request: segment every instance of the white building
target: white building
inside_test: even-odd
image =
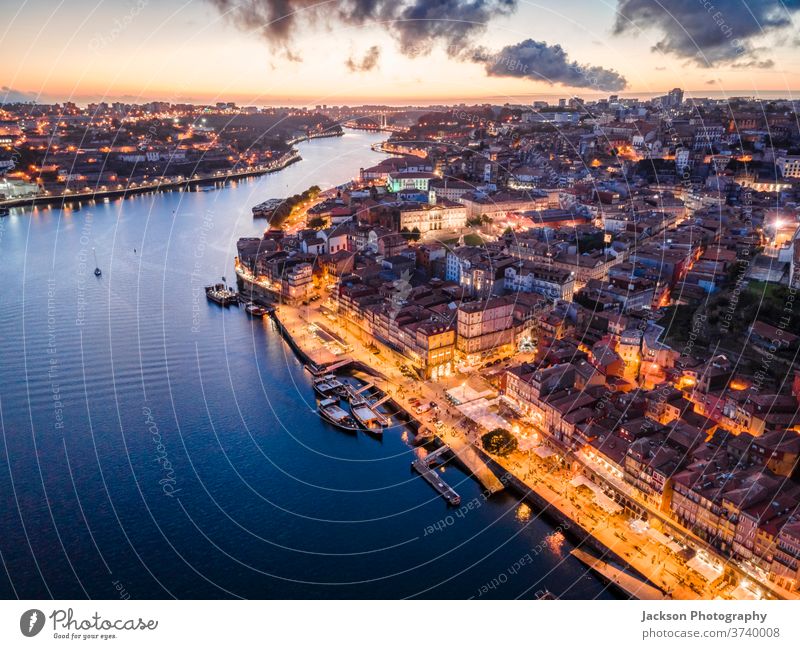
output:
[[[783,178],[800,178],[800,156],[781,156],[776,161],[776,165],[780,171]]]
[[[435,204],[405,204],[400,209],[400,229],[412,231],[416,228],[420,233],[424,234],[432,231],[455,230],[464,227],[466,222],[466,208],[462,205],[448,201],[442,201]]]

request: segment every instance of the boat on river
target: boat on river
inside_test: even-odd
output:
[[[328,374],[314,379],[313,384],[314,390],[323,398],[330,398],[334,395],[338,395],[339,397],[343,397],[347,395],[346,387],[334,374]]]
[[[256,317],[262,317],[268,313],[267,309],[261,306],[255,304],[251,302],[245,306],[245,310],[247,314]]]
[[[331,398],[319,401],[319,414],[332,424],[340,428],[347,430],[357,430],[357,426],[355,421],[350,414],[340,407],[337,399]]]
[[[358,423],[370,432],[377,433],[382,433],[384,418],[373,410],[369,405],[363,403],[359,405],[351,405],[351,411],[353,416]]]
[[[225,285],[221,283],[207,286],[205,288],[207,299],[220,305],[226,307],[232,305],[238,305],[239,300],[238,295],[232,288],[225,287]]]

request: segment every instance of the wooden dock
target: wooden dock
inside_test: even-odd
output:
[[[582,550],[576,548],[570,553],[600,575],[607,581],[616,586],[631,597],[640,600],[664,600],[669,599],[662,591],[639,579],[625,572],[619,568]]]
[[[355,390],[355,394],[361,394],[365,392],[366,392],[375,387],[375,384],[371,382],[366,383],[366,384]]]
[[[338,370],[354,362],[351,357],[346,357],[345,359],[338,361],[328,365],[322,367],[318,370],[317,374],[321,375],[322,374],[333,373]]]
[[[451,505],[457,506],[461,503],[461,498],[455,490],[444,482],[436,470],[431,467],[431,463],[438,459],[446,452],[450,450],[448,446],[443,446],[424,458],[415,460],[411,466]]]
[[[388,394],[386,394],[377,401],[371,404],[371,408],[375,408],[385,403],[390,400],[392,396]]]

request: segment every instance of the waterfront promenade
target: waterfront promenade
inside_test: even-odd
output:
[[[522,497],[528,495],[543,514],[563,524],[565,531],[579,541],[579,546],[590,547],[604,559],[626,563],[629,569],[647,579],[667,597],[681,600],[725,598],[732,585],[721,577],[710,582],[686,565],[686,561],[653,536],[631,525],[631,520],[622,512],[609,512],[600,505],[597,494],[588,488],[573,484],[573,479],[581,474],[581,466],[574,462],[570,470],[554,459],[543,458],[530,451],[518,451],[505,458],[492,458],[491,462],[484,460],[485,454],[480,448],[481,428],[456,409],[446,407],[445,392],[446,386],[434,381],[419,381],[403,376],[398,367],[407,360],[379,343],[380,354],[376,356],[361,340],[360,331],[355,331],[343,321],[326,319],[317,307],[280,305],[280,318],[297,345],[309,353],[318,353],[319,342],[307,333],[308,325],[325,324],[351,345],[353,358],[380,371],[383,378],[376,381],[378,386],[409,412],[414,411],[410,401],[414,396],[424,401],[436,401],[442,405],[439,416],[445,424],[436,434],[450,447],[458,459],[491,494],[517,482]],[[776,589],[768,588],[776,598],[785,595]],[[753,590],[753,599],[758,597],[758,588]]]
[[[297,345],[307,359],[320,360],[327,362],[335,360],[327,351],[321,348],[315,336],[311,335],[308,329],[309,325],[332,327],[337,335],[349,340],[353,348],[349,354],[367,366],[375,367],[381,374],[372,378],[378,388],[398,402],[411,396],[403,385],[408,381],[386,360],[377,358],[367,350],[361,342],[355,341],[336,323],[332,323],[324,318],[317,309],[281,305],[275,314],[286,335],[291,336],[293,345]],[[473,446],[463,435],[456,434],[455,429],[459,422],[453,420],[438,435],[451,449],[458,460],[469,470],[488,492],[496,493],[504,489],[504,484],[482,459]],[[411,404],[406,404],[405,409],[412,413]],[[440,395],[430,392],[431,398]]]
[[[236,180],[259,176],[279,171],[302,159],[299,153],[295,152],[275,164],[250,167],[238,171],[218,172],[202,175],[197,174],[191,177],[160,178],[136,183],[131,183],[121,187],[110,189],[97,188],[85,191],[78,191],[59,194],[46,194],[0,201],[0,207],[15,208],[13,207],[29,208],[35,206],[68,204],[119,198],[151,192],[178,191],[209,184],[223,184]]]

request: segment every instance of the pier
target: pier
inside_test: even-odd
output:
[[[333,373],[338,370],[344,367],[353,363],[353,359],[349,357],[322,368],[321,373]]]
[[[630,575],[617,567],[582,550],[576,548],[570,553],[609,582],[631,597],[640,600],[662,600],[669,599],[662,591],[637,578]]]
[[[450,450],[448,446],[444,446],[424,458],[415,460],[411,466],[451,505],[457,506],[461,503],[461,498],[455,490],[444,482],[436,471],[431,466],[432,462],[438,459],[446,452]]]
[[[371,408],[376,408],[381,405],[382,405],[391,399],[393,397],[389,394],[386,394],[377,401],[371,404]]]

